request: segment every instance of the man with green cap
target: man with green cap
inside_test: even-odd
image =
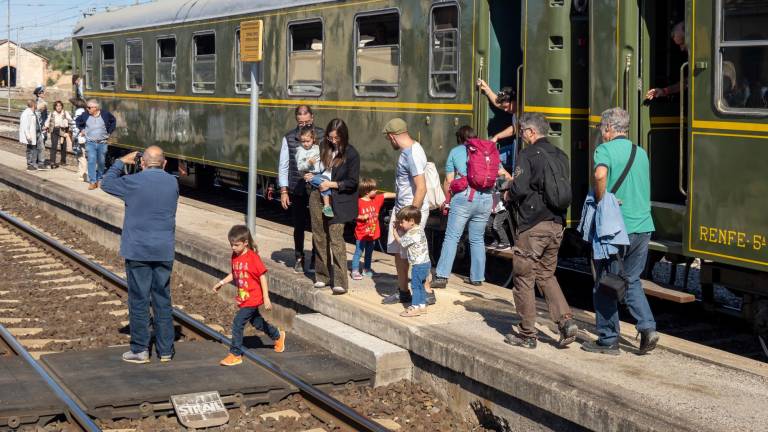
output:
[[[390,219],[387,243],[387,252],[394,255],[397,272],[399,293],[383,298],[382,303],[386,304],[403,303],[410,303],[411,297],[408,287],[409,264],[405,252],[393,236],[397,212],[404,207],[411,205],[421,209],[422,216],[420,224],[422,228],[426,225],[429,214],[429,205],[425,198],[427,190],[425,174],[427,163],[426,154],[420,143],[416,141],[409,135],[407,123],[402,118],[394,118],[385,125],[382,131],[389,141],[393,149],[400,152],[396,170],[395,184],[396,190],[395,204]],[[424,285],[427,290],[427,304],[434,304],[435,299],[428,282]]]

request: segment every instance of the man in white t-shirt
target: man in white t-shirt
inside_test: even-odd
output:
[[[405,250],[401,249],[400,244],[394,239],[393,235],[395,216],[400,209],[406,206],[411,205],[421,209],[422,215],[420,224],[422,228],[426,225],[429,214],[429,205],[425,198],[427,190],[425,175],[427,157],[420,143],[412,139],[408,132],[407,122],[399,118],[394,118],[387,123],[382,131],[389,141],[394,150],[399,150],[400,154],[397,165],[395,181],[396,193],[395,204],[390,219],[387,243],[387,252],[394,255],[397,272],[399,293],[384,298],[382,302],[386,304],[398,303],[410,303],[411,295],[408,289],[408,283],[409,265]],[[434,305],[434,294],[428,289],[427,302]]]

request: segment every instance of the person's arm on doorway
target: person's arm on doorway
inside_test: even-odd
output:
[[[485,94],[490,104],[499,109],[503,109],[500,103],[497,102],[497,96],[495,92],[491,88],[483,79],[478,79],[476,83],[481,92]]]

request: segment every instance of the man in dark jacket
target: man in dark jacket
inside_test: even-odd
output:
[[[81,135],[86,137],[86,148],[88,163],[89,190],[94,190],[99,186],[105,169],[105,161],[107,150],[107,141],[110,135],[114,132],[116,125],[116,120],[114,116],[106,110],[102,110],[99,103],[96,99],[91,99],[87,101],[86,112],[80,115],[75,121]]]
[[[171,361],[173,354],[174,334],[170,288],[170,280],[175,252],[175,218],[179,193],[177,179],[163,170],[166,163],[162,149],[156,146],[146,148],[141,158],[142,171],[136,174],[124,176],[124,164],[134,164],[138,152],[130,153],[115,162],[104,176],[102,190],[125,201],[125,213],[121,239],[120,254],[124,257],[129,291],[128,296],[130,331],[131,335],[130,350],[122,355],[124,361],[136,363],[148,363],[150,338],[149,319],[149,308],[152,304],[156,342],[156,353],[162,362]]]
[[[519,155],[508,197],[517,209],[517,227],[513,270],[514,274],[513,293],[516,309],[521,318],[518,335],[507,334],[506,343],[527,348],[535,348],[537,344],[535,291],[536,284],[543,293],[552,319],[558,324],[560,335],[559,346],[565,346],[574,341],[578,330],[569,307],[554,274],[556,269],[558,252],[563,235],[567,212],[551,208],[544,200],[545,169],[547,165],[546,151],[554,161],[562,151],[546,140],[549,126],[543,115],[536,113],[524,113],[520,120],[521,137],[528,145]]]
[[[299,105],[295,110],[295,115],[297,127],[287,132],[282,141],[279,160],[278,177],[278,185],[280,189],[280,198],[282,207],[287,210],[291,206],[294,229],[293,234],[296,260],[294,264],[294,271],[298,273],[304,273],[304,250],[305,228],[310,216],[308,211],[309,193],[307,189],[307,184],[298,169],[296,158],[297,149],[301,147],[301,143],[299,139],[299,131],[301,127],[313,125],[314,117],[311,108],[307,105]],[[323,143],[324,129],[314,126],[317,144]],[[314,268],[315,252],[313,248],[311,269]]]

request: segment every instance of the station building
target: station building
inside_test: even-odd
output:
[[[19,46],[14,42],[3,38],[0,42],[0,87],[5,88],[10,84],[11,87],[22,88],[33,88],[46,82],[47,75],[48,59],[34,52]],[[10,69],[8,64],[9,60],[9,49],[10,51]]]

